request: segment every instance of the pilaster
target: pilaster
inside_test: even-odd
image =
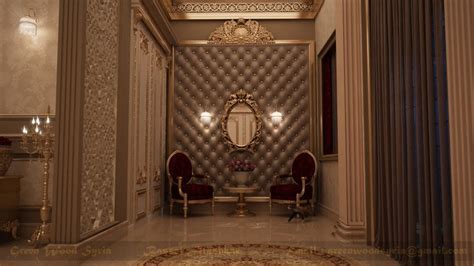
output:
[[[57,99],[56,106],[57,113],[56,124],[56,152],[54,165],[52,227],[52,243],[78,243],[80,236],[79,230],[80,222],[81,174],[83,138],[82,134],[83,124],[85,49],[86,13],[86,1],[80,0],[64,0],[60,2],[58,58]]]
[[[336,5],[337,80],[337,99],[339,154],[338,172],[339,184],[339,216],[336,234],[340,239],[347,241],[365,241],[366,229],[366,192],[365,187],[367,155],[365,145],[364,81],[363,77],[364,61],[362,21],[362,0],[337,0]]]
[[[453,228],[456,265],[471,265],[474,260],[474,231],[473,227],[474,221],[474,114],[474,50],[474,32],[473,28],[474,22],[474,2],[470,0],[445,0],[445,16],[447,60],[448,97],[451,165],[451,175],[453,222]]]

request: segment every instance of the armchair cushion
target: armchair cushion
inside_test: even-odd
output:
[[[295,182],[301,185],[302,181],[301,179],[302,177],[306,177],[306,184],[310,183],[316,170],[316,163],[313,156],[308,152],[301,152],[294,160],[292,166],[292,175]]]
[[[182,176],[183,180],[183,184],[187,184],[191,178],[192,176],[192,165],[191,161],[185,153],[179,152],[175,152],[169,160],[168,165],[168,169],[169,173],[173,179],[173,180],[177,185],[178,181],[178,177]]]
[[[182,189],[184,193],[188,193],[188,200],[195,200],[212,199],[214,190],[212,186],[204,184],[185,184]],[[178,185],[174,184],[172,186],[172,195],[173,199],[178,199],[182,200],[184,198],[179,194],[179,190]]]
[[[284,200],[291,200],[295,201],[296,199],[296,194],[301,192],[302,187],[298,184],[285,184],[281,185],[275,185],[271,186],[270,191],[271,195],[271,199]],[[312,199],[313,189],[311,185],[306,185],[305,189],[305,193],[301,199],[302,200]]]

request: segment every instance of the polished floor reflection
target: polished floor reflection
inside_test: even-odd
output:
[[[179,213],[173,216],[157,214],[143,219],[133,225],[124,227],[108,237],[88,245],[76,254],[75,263],[82,265],[129,265],[137,263],[140,258],[162,252],[169,248],[200,246],[214,244],[249,243],[266,243],[322,249],[326,252],[342,256],[362,265],[378,265],[382,263],[390,265],[398,265],[395,261],[374,249],[363,244],[349,244],[338,241],[332,234],[335,222],[327,217],[320,215],[309,217],[304,221],[299,220],[288,222],[289,213],[282,212],[270,216],[268,212],[256,211],[257,215],[253,217],[239,218],[227,217],[228,210],[218,210],[214,216],[209,215],[203,211],[198,214],[192,212],[188,219],[183,219]],[[10,256],[3,257],[0,265],[20,265],[36,263],[48,265],[55,264],[62,265],[67,262],[74,263],[73,259],[57,254],[53,256],[50,250],[50,257],[40,256],[11,256],[11,244],[0,247],[2,257],[10,252]],[[16,242],[17,247],[22,245]]]

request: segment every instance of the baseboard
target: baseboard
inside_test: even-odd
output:
[[[85,260],[89,259],[89,257],[85,256],[91,249],[99,249],[104,250],[108,248],[104,246],[104,243],[112,243],[119,240],[122,236],[116,232],[123,229],[126,229],[128,226],[128,221],[124,221],[115,225],[80,242],[75,244],[50,244],[45,247],[46,254],[65,254],[73,256],[66,259]],[[94,247],[94,242],[100,243],[100,247]]]
[[[338,219],[338,215],[336,211],[331,208],[328,207],[320,203],[318,203],[318,209],[320,212],[320,213],[329,218],[335,221],[339,220]]]

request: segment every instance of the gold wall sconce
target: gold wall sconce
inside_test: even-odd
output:
[[[212,114],[208,112],[203,112],[202,114],[201,112],[200,119],[201,123],[203,124],[204,128],[208,129],[211,123],[212,118]]]
[[[282,113],[281,113],[277,111],[274,112],[270,115],[271,117],[272,124],[274,128],[278,128],[282,121]]]
[[[36,36],[37,34],[37,27],[38,21],[36,17],[35,11],[33,9],[29,9],[29,14],[20,18],[19,23],[19,30],[21,34],[32,36]]]

